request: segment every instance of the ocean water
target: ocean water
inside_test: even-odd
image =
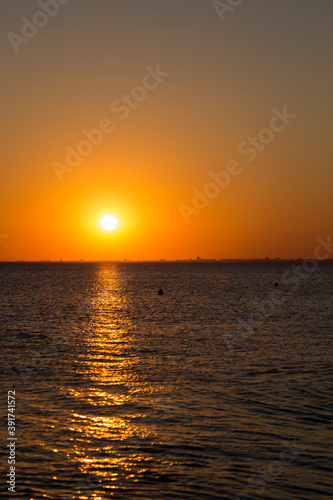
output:
[[[333,264],[301,264],[293,271],[293,263],[216,263],[30,263],[0,264],[1,451],[1,498],[28,499],[115,499],[138,500],[162,499],[201,500],[218,499],[321,500],[333,498],[332,435],[332,388]],[[15,493],[8,492],[9,456],[7,414],[7,391],[15,391]],[[156,293],[160,287],[165,291],[162,297]]]

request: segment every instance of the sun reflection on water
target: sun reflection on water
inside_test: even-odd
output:
[[[141,441],[148,442],[155,433],[155,425],[147,425],[145,411],[137,411],[142,396],[149,401],[152,388],[144,384],[140,385],[133,366],[137,363],[136,346],[130,333],[132,326],[130,318],[125,312],[128,308],[127,297],[123,292],[122,273],[114,266],[101,265],[98,269],[96,282],[95,295],[91,301],[93,320],[88,331],[84,333],[85,351],[78,356],[77,372],[84,388],[72,387],[68,389],[68,394],[74,402],[72,412],[69,418],[68,429],[72,435],[73,449],[67,456],[70,461],[74,461],[83,475],[78,484],[79,498],[101,498],[102,490],[116,490],[123,479],[130,479],[135,483],[147,470],[145,464],[153,459],[147,452],[143,453],[140,449]]]

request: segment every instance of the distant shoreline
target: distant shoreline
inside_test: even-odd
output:
[[[287,259],[270,259],[266,258],[264,259],[199,259],[201,260],[193,259],[187,259],[168,260],[164,259],[158,260],[45,260],[27,261],[23,260],[11,261],[0,261],[0,264],[12,264],[16,263],[29,264],[81,264],[104,263],[126,264],[147,263],[156,263],[160,264],[177,263],[191,263],[195,264],[210,263],[270,263],[274,264],[295,262],[296,263],[301,262],[307,258]],[[323,259],[318,262],[326,262],[333,263],[333,259]]]

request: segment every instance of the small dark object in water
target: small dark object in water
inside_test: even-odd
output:
[[[279,287],[279,283],[275,283],[276,288],[278,285]]]
[[[158,292],[159,295],[163,295],[163,293],[164,293],[162,289],[159,289]]]

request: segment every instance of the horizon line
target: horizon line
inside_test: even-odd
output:
[[[227,258],[219,259],[201,258],[191,259],[193,258],[185,259],[143,259],[137,260],[133,259],[111,259],[89,260],[82,259],[72,260],[73,259],[66,260],[62,259],[54,260],[49,259],[29,260],[12,260],[0,261],[0,264],[11,263],[32,263],[30,264],[39,263],[82,263],[80,264],[89,263],[120,263],[122,264],[131,263],[185,263],[189,262],[194,263],[216,262],[218,263],[241,262],[261,262],[265,263],[270,262],[270,263],[289,262],[298,262],[310,259],[310,257],[306,258],[301,257],[295,258],[267,258]],[[333,259],[316,259],[320,262],[333,262]]]

